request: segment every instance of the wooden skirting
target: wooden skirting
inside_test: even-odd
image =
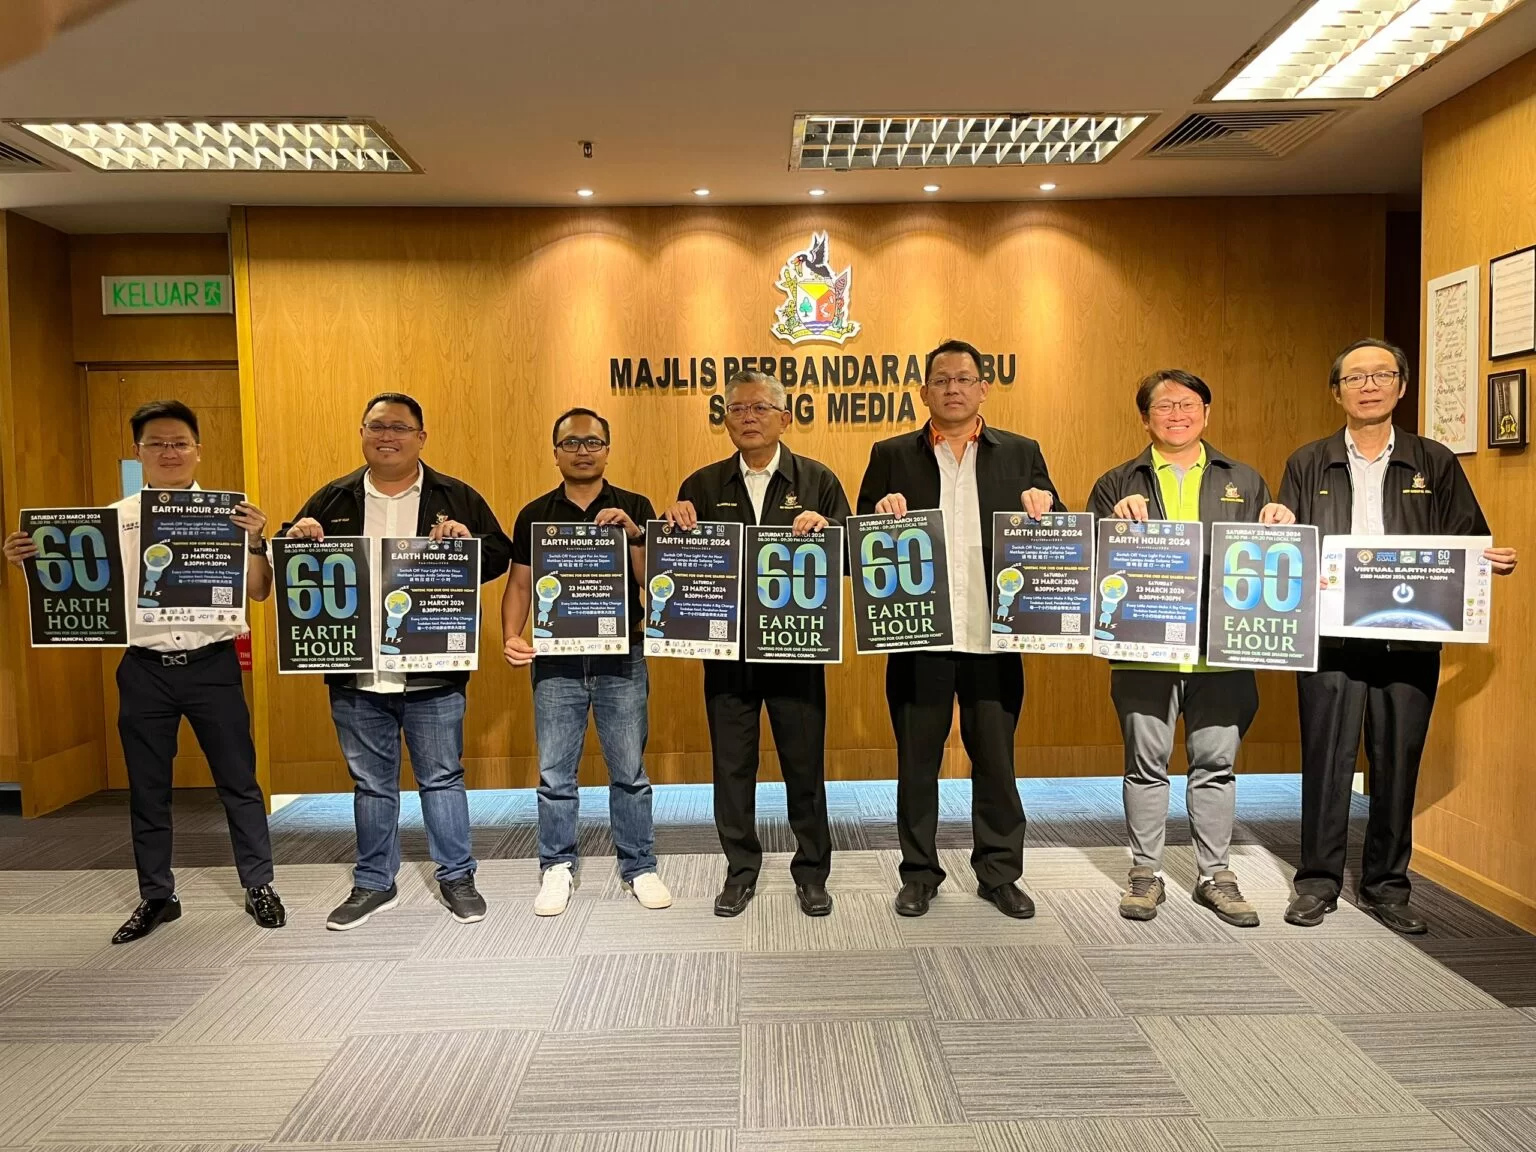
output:
[[[1531,932],[1536,933],[1536,900],[1507,888],[1474,872],[1428,848],[1416,845],[1412,859],[1412,869],[1487,910]]]

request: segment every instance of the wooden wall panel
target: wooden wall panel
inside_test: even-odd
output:
[[[1500,544],[1518,546],[1525,558],[1514,576],[1495,583],[1492,643],[1486,647],[1447,646],[1439,696],[1419,784],[1414,866],[1484,905],[1536,931],[1536,832],[1529,817],[1536,811],[1536,783],[1529,738],[1520,719],[1528,709],[1536,662],[1529,640],[1536,628],[1536,611],[1529,589],[1536,576],[1531,508],[1536,499],[1536,466],[1529,449],[1497,451],[1486,448],[1485,389],[1479,403],[1479,451],[1461,459]],[[1536,53],[1531,53],[1427,113],[1424,120],[1423,275],[1426,280],[1469,265],[1480,266],[1482,378],[1490,371],[1522,366],[1536,379],[1536,355],[1493,363],[1487,360],[1487,262],[1493,257],[1536,242]]]
[[[234,315],[103,316],[101,306],[101,276],[111,275],[229,274],[231,265],[227,235],[219,234],[143,234],[77,235],[69,237],[75,360],[84,363],[182,362],[235,361],[237,357]]]
[[[0,306],[0,439],[4,439],[3,522],[6,531],[17,525],[21,507],[90,502],[88,452],[82,430],[88,421],[85,384],[74,364],[71,350],[70,283],[67,237],[14,213],[0,215],[5,237],[3,270],[6,287]],[[0,711],[14,716],[14,777],[21,783],[23,814],[37,815],[101,788],[105,766],[98,653],[86,650],[30,650],[25,581],[12,570],[5,578],[0,646],[7,649],[5,681],[12,699]]]
[[[1040,440],[1064,498],[1080,509],[1096,476],[1145,444],[1132,399],[1136,380],[1154,367],[1184,366],[1206,375],[1218,397],[1211,437],[1225,450],[1262,467],[1276,486],[1286,452],[1336,425],[1325,374],[1337,347],[1380,328],[1384,206],[1378,197],[825,207],[821,208],[547,210],[247,209],[251,352],[248,370],[260,427],[258,464],[268,512],[288,518],[318,485],[358,465],[357,420],[370,394],[399,387],[426,405],[429,462],[475,484],[509,527],[520,505],[557,482],[547,437],[552,416],[573,403],[596,407],[614,421],[611,479],[667,505],[686,472],[730,452],[728,437],[707,422],[707,393],[616,394],[609,389],[609,356],[707,356],[920,353],[952,334],[1018,358],[1015,382],[992,391],[987,418]],[[1101,661],[1030,658],[1019,771],[1039,775],[1119,772],[1121,752]],[[493,609],[482,639],[488,658],[472,683],[466,754],[475,785],[524,786],[536,780],[528,676],[502,665]],[[853,265],[852,312],[865,328],[846,348],[780,345],[770,334],[779,266],[815,229],[830,231],[834,265]],[[836,777],[889,777],[895,765],[879,658],[854,658],[829,672],[829,772]],[[269,676],[274,791],[310,790],[343,783],[321,687],[313,678]],[[708,744],[696,664],[653,660],[651,771],[656,781],[708,779]],[[834,466],[852,498],[873,440],[916,425],[831,425],[825,420],[826,389],[814,389],[817,422],[790,431],[785,442]],[[1265,703],[1245,766],[1295,767],[1294,690],[1280,677],[1265,684]],[[963,771],[956,740],[947,770]]]

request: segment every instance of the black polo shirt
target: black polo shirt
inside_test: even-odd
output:
[[[616,487],[604,480],[600,491],[588,507],[583,509],[568,498],[562,485],[528,503],[517,515],[512,538],[512,563],[531,567],[531,526],[535,523],[593,523],[601,510],[612,507],[621,508],[642,532],[648,520],[657,518],[653,503],[645,496]],[[642,643],[644,618],[639,586],[632,568],[632,556],[627,547],[624,553],[629,601],[630,641],[632,645]]]

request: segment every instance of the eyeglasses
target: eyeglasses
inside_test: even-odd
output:
[[[967,375],[951,377],[937,376],[927,381],[927,385],[942,389],[947,388],[951,383],[963,389],[969,389],[981,382],[979,377]]]
[[[763,401],[748,405],[742,403],[728,404],[725,409],[726,413],[733,418],[740,419],[749,413],[761,419],[765,419],[773,413],[785,410],[777,406]]]
[[[1191,399],[1177,402],[1169,401],[1163,401],[1152,403],[1149,407],[1150,411],[1159,415],[1165,416],[1175,412],[1182,414],[1195,414],[1202,410],[1205,406],[1201,400]]]
[[[568,454],[575,454],[584,451],[590,454],[595,454],[608,447],[608,442],[598,437],[568,437],[557,442],[557,448]]]
[[[1341,387],[1347,390],[1358,390],[1364,387],[1368,380],[1380,388],[1387,388],[1397,381],[1401,375],[1396,371],[1378,371],[1371,373],[1357,373],[1342,377],[1340,381]]]
[[[380,422],[368,422],[363,425],[364,430],[370,435],[376,437],[391,434],[401,436],[420,431],[418,427],[397,423],[387,424]]]
[[[197,443],[186,441],[145,441],[137,443],[141,450],[153,454],[160,454],[173,453],[179,455],[185,455],[190,453],[198,447]]]

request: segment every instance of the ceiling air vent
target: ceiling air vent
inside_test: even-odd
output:
[[[17,173],[55,171],[55,169],[37,157],[15,146],[0,140],[0,173],[11,174]]]
[[[1265,160],[1279,159],[1291,153],[1346,113],[1337,109],[1284,109],[1269,111],[1228,111],[1191,113],[1147,150],[1146,155],[1156,157],[1202,159]]]

